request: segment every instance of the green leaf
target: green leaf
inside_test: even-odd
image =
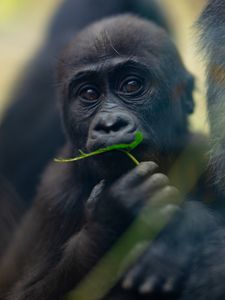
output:
[[[80,156],[72,158],[65,159],[63,158],[58,158],[54,159],[55,162],[62,163],[72,162],[76,161],[93,156],[98,155],[103,153],[112,151],[117,150],[124,152],[125,154],[129,156],[129,157],[136,165],[140,163],[135,159],[135,157],[129,152],[131,151],[137,147],[143,140],[143,136],[141,132],[137,131],[135,134],[135,140],[128,144],[124,143],[125,144],[117,144],[108,146],[104,148],[101,148],[97,150],[90,153],[85,153],[81,150],[79,150]]]

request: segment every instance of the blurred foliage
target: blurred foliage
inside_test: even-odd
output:
[[[21,0],[0,0],[0,49],[1,53],[0,58],[0,69],[5,71],[1,72],[0,83],[1,88],[0,101],[0,118],[9,103],[10,96],[13,94],[17,81],[26,70],[26,64],[33,57],[45,38],[46,30],[53,14],[62,0],[50,0],[46,1],[42,0],[37,1]]]
[[[165,11],[165,15],[169,16],[169,21],[174,33],[175,38],[175,42],[179,49],[184,62],[188,70],[194,75],[196,80],[195,101],[196,105],[195,112],[191,118],[191,124],[193,129],[208,132],[208,127],[206,113],[206,94],[204,82],[204,72],[201,53],[199,53],[198,48],[197,30],[195,29],[194,24],[201,12],[203,8],[206,3],[206,0],[158,0],[162,6]]]
[[[9,22],[16,17],[17,13],[27,6],[29,2],[28,0],[22,0],[18,1],[12,0],[1,0],[0,5],[0,27],[4,26],[7,22]]]

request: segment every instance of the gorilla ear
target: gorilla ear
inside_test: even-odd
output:
[[[184,84],[184,93],[182,101],[183,105],[183,107],[184,111],[188,114],[192,114],[194,111],[195,106],[193,96],[193,94],[195,86],[195,80],[193,76],[189,73],[188,74],[187,72],[186,77]]]

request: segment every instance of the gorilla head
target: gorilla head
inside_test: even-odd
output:
[[[138,150],[137,156],[140,160],[152,158],[157,159],[159,155],[163,155],[180,150],[187,138],[187,117],[193,110],[193,101],[192,97],[193,85],[193,79],[184,67],[175,47],[164,30],[154,24],[130,15],[122,15],[95,23],[78,34],[65,52],[59,67],[59,93],[62,106],[63,121],[67,132],[74,149],[81,149],[87,152],[116,143],[127,143],[133,141],[135,131],[141,131],[144,136],[144,143]],[[112,156],[118,159],[118,154]]]

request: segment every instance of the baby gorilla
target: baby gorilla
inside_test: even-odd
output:
[[[146,161],[134,168],[132,161],[123,153],[118,151],[100,155],[74,163],[66,164],[51,163],[44,174],[35,202],[26,217],[1,265],[0,282],[2,297],[15,300],[36,299],[48,300],[62,299],[65,294],[75,287],[111,247],[145,207],[156,205],[160,202],[163,208],[159,212],[159,219],[165,215],[165,208],[177,200],[177,190],[168,183],[167,173],[182,150],[194,140],[188,130],[187,116],[193,111],[193,79],[185,69],[174,46],[163,29],[151,23],[129,15],[125,15],[103,20],[94,24],[79,33],[61,58],[58,71],[59,80],[58,91],[67,142],[60,156],[71,157],[81,149],[86,152],[114,144],[132,142],[137,131],[143,132],[144,140],[133,152],[139,161]],[[187,274],[187,267],[203,235],[208,229],[211,220],[207,211],[203,206],[192,201],[187,201],[177,213],[168,226],[148,248],[146,252],[118,285],[110,293],[107,298],[120,296],[124,299],[137,299],[137,294],[154,292],[180,294],[180,280]]]

